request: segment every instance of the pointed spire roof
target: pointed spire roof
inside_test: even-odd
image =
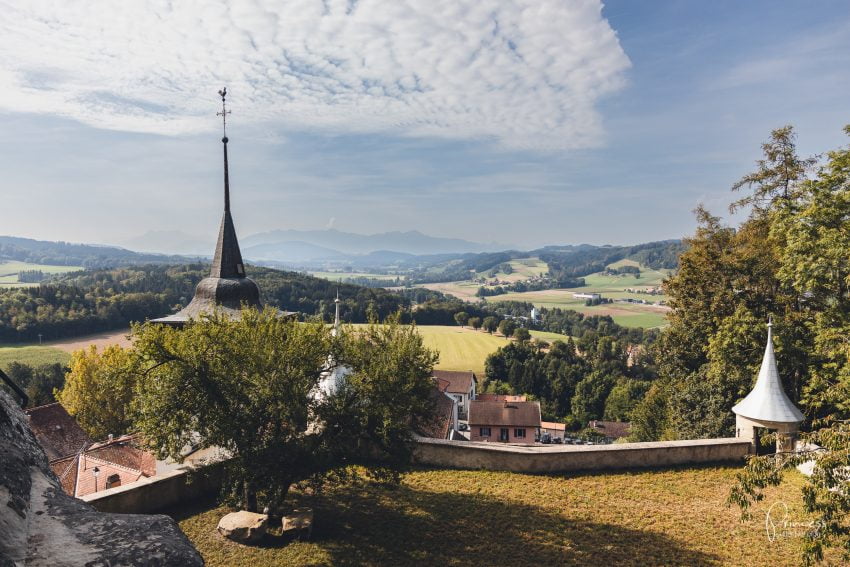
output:
[[[242,278],[246,277],[242,258],[230,210],[229,178],[227,145],[229,140],[226,134],[226,116],[231,112],[226,109],[226,87],[219,91],[222,101],[222,110],[219,114],[223,121],[223,136],[222,140],[224,161],[224,211],[211,270],[210,277],[219,278]]]
[[[340,322],[340,304],[341,302],[339,298],[339,293],[337,288],[336,297],[334,301],[335,305],[335,318],[332,333],[333,336],[337,336],[339,332]]]
[[[804,416],[788,397],[784,390],[779,376],[774,354],[772,334],[772,322],[768,322],[768,338],[762,363],[756,383],[751,392],[740,402],[731,409],[734,413],[743,417],[759,421],[782,423],[799,423],[804,420]]]

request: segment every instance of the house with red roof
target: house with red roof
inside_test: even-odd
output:
[[[538,436],[541,423],[541,414],[539,401],[486,401],[472,400],[469,406],[469,416],[470,440],[477,441],[525,444],[534,444]]]

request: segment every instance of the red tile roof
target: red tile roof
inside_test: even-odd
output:
[[[26,410],[29,420],[29,425],[35,436],[44,450],[49,460],[55,460],[74,455],[87,445],[93,442],[78,424],[58,402]]]
[[[496,402],[472,400],[469,405],[469,426],[507,426],[540,427],[541,421],[540,404],[536,401],[514,402]]]
[[[558,431],[565,432],[566,428],[565,423],[559,422],[549,422],[541,421],[541,428],[545,429]]]
[[[447,392],[451,393],[468,394],[472,386],[473,381],[477,381],[475,374],[471,371],[459,371],[437,370],[433,370],[432,375],[436,378],[448,381],[449,385]]]
[[[114,440],[95,444],[86,450],[71,456],[51,461],[50,466],[59,479],[64,491],[71,496],[80,497],[106,489],[107,479],[114,478],[118,480],[118,485],[128,484],[144,477],[154,476],[156,472],[156,461],[153,455],[135,446],[135,437],[125,436]],[[98,469],[97,479],[94,474],[94,468]]]

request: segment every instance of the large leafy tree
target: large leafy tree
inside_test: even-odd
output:
[[[100,351],[93,345],[87,349],[76,351],[72,356],[64,387],[56,392],[56,398],[93,439],[104,439],[110,434],[120,435],[132,430],[132,418],[130,407],[139,375],[138,370],[139,361],[132,351],[116,345],[109,346]]]
[[[347,332],[336,339],[322,322],[299,323],[277,317],[272,311],[245,310],[238,322],[217,314],[179,330],[153,324],[134,328],[135,347],[140,377],[133,406],[138,430],[159,456],[179,459],[186,445],[224,448],[232,457],[226,465],[233,486],[240,486],[245,508],[256,510],[258,494],[274,509],[282,502],[292,484],[304,480],[321,481],[325,474],[352,464],[365,464],[372,473],[391,476],[411,458],[413,429],[432,416],[430,374],[437,355],[425,348],[415,329],[392,322],[385,326],[371,325],[362,332]],[[339,365],[346,365],[351,372],[338,390],[319,394],[319,384],[324,374]]]

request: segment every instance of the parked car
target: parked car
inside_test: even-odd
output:
[[[458,427],[458,430],[461,431],[468,431],[469,429],[468,424],[464,423],[460,423]]]
[[[548,433],[544,433],[541,437],[540,442],[544,444],[550,444],[552,443],[552,439],[550,434]]]
[[[557,436],[553,438],[553,443],[557,444],[561,444],[562,443],[562,439],[559,437]]]

